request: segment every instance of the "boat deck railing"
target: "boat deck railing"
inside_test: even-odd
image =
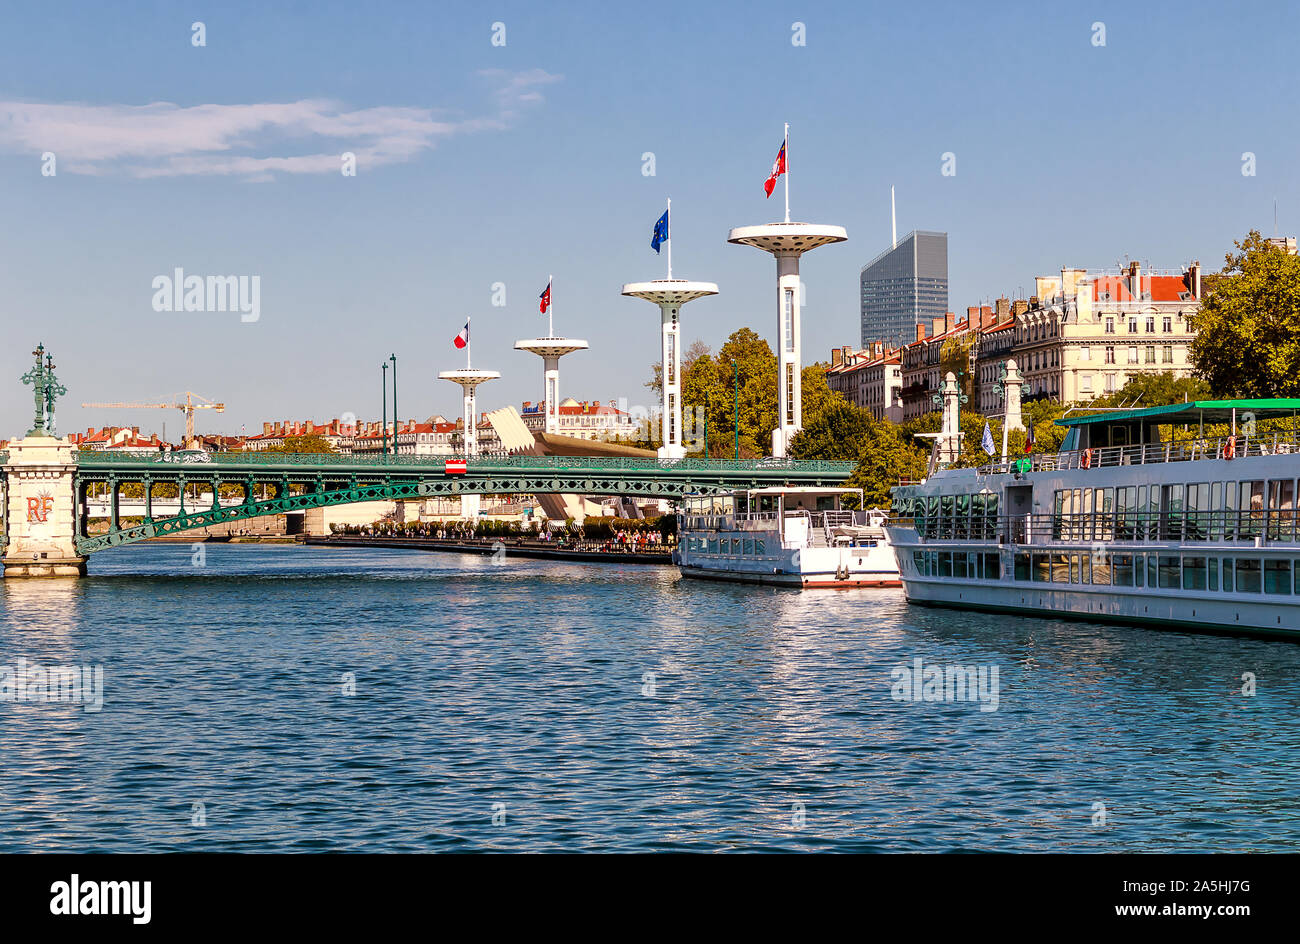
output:
[[[1300,433],[1287,431],[1268,434],[1200,438],[1168,442],[1100,447],[1054,453],[1044,453],[987,464],[979,468],[980,474],[1071,470],[1214,459],[1225,459],[1288,454],[1300,454]],[[1029,469],[1022,468],[1020,464],[1026,457],[1030,463]]]
[[[922,517],[889,519],[890,526],[913,527],[922,543],[952,541],[1026,545],[1085,544],[1204,543],[1295,544],[1300,542],[1300,513],[1293,509],[1253,509],[1237,510],[1158,512],[1121,511],[1066,514],[1029,514],[1014,516],[987,516],[964,519]]]
[[[776,511],[737,514],[683,515],[679,517],[679,530],[783,531]],[[808,535],[819,535],[828,542],[833,539],[834,528],[870,525],[873,513],[879,521],[879,512],[857,511],[844,509],[815,512],[804,510],[790,510],[785,512],[786,519],[798,518],[806,522]],[[811,544],[805,546],[820,546]]]

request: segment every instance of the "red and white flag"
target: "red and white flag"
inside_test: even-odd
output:
[[[786,153],[786,143],[784,140],[773,166],[771,174],[764,184],[765,193],[769,199],[774,190],[778,177],[787,172]]]
[[[540,300],[539,310],[542,315],[546,313],[551,303],[551,280],[548,279],[548,283],[543,293],[539,296]]]
[[[470,324],[468,320],[460,333],[454,338],[453,343],[456,349],[463,349],[468,346],[470,334]]]

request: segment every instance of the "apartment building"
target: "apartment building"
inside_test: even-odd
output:
[[[1182,270],[1145,272],[1136,260],[1119,272],[1089,274],[1086,269],[1061,269],[1061,275],[1036,278],[1036,292],[1027,309],[1016,317],[1014,355],[1025,379],[1023,399],[1048,398],[1065,402],[1083,402],[1120,390],[1132,377],[1145,373],[1171,372],[1180,377],[1192,374],[1189,353],[1202,291],[1200,263],[1194,262]]]

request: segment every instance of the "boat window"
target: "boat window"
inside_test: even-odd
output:
[[[1183,590],[1207,590],[1207,569],[1206,558],[1200,557],[1183,557]]]
[[[1178,588],[1180,584],[1179,571],[1180,561],[1178,557],[1161,555],[1158,559],[1158,588]],[[1148,560],[1154,560],[1156,556],[1152,555]]]
[[[1219,560],[1216,558],[1208,558],[1208,565],[1207,589],[1213,591],[1219,591]]]
[[[1290,541],[1294,539],[1295,529],[1295,513],[1294,508],[1295,484],[1293,480],[1274,480],[1269,483],[1269,515],[1270,519],[1269,534],[1270,539]]]
[[[1261,574],[1260,559],[1236,559],[1236,590],[1240,593],[1259,593],[1261,589]]]
[[[1222,562],[1222,589],[1226,592],[1234,592],[1234,558],[1224,558]]]
[[[765,539],[761,539],[755,538],[755,553],[759,555],[765,555]]]
[[[1146,578],[1146,586],[1153,588],[1158,587],[1158,555],[1152,554],[1146,556],[1146,565],[1147,569]]]
[[[754,540],[747,538],[743,540],[742,553],[746,555],[752,555],[754,551]]]
[[[1134,555],[1112,555],[1110,558],[1111,582],[1113,586],[1133,586],[1134,578]]]
[[[987,580],[1001,580],[1001,565],[1000,556],[996,553],[988,553],[983,555],[983,578]],[[1300,569],[1297,572],[1298,579],[1300,579]]]
[[[1291,594],[1291,561],[1287,559],[1265,559],[1264,564],[1264,593],[1269,594]]]
[[[1069,583],[1069,555],[1063,554],[1051,555],[1051,582],[1056,583]]]
[[[1029,581],[1031,578],[1031,568],[1030,555],[1027,553],[1016,553],[1014,560],[1014,580],[1019,581]]]
[[[1046,582],[1050,581],[1050,567],[1051,563],[1049,555],[1038,554],[1034,554],[1032,566],[1033,568],[1033,578],[1034,582]]]
[[[951,552],[939,552],[939,576],[944,577],[952,577],[952,556]]]

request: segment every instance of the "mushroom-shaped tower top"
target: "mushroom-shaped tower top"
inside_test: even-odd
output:
[[[589,345],[586,340],[565,338],[535,338],[516,341],[514,345],[514,349],[530,352],[546,358],[553,357],[560,357],[576,351],[588,349]]]
[[[474,387],[486,381],[500,378],[501,374],[495,370],[463,369],[443,371],[439,372],[439,378],[457,383],[464,387]]]
[[[778,222],[762,225],[738,227],[731,230],[728,237],[728,242],[741,245],[749,245],[770,253],[799,254],[827,244],[845,241],[847,237],[846,230],[840,226],[820,224]]]
[[[703,297],[718,294],[718,286],[714,283],[675,279],[666,279],[631,283],[623,285],[621,295],[641,298],[656,304],[665,305],[682,304]]]

